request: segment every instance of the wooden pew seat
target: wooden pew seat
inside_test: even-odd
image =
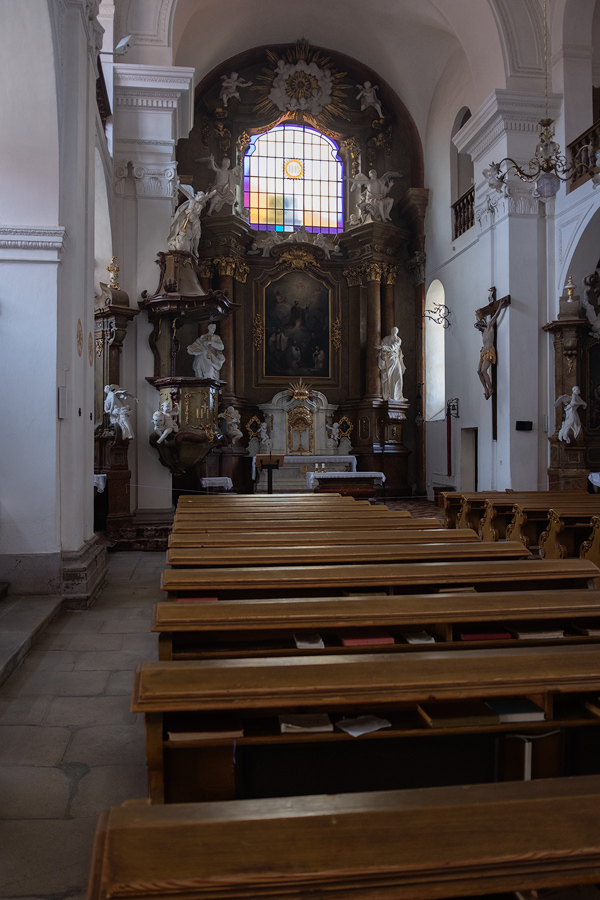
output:
[[[284,530],[264,532],[203,532],[193,533],[179,532],[169,535],[169,547],[218,547],[269,546],[320,545],[327,546],[352,543],[385,545],[383,544],[404,544],[471,543],[478,538],[470,529],[418,528],[376,529],[357,528],[350,531],[346,530],[308,531]]]
[[[224,547],[171,547],[167,552],[167,564],[174,567],[267,566],[294,564],[305,565],[317,565],[325,563],[424,562],[451,560],[522,559],[532,556],[521,542],[514,541],[491,544],[475,541],[471,543],[453,543],[385,545],[351,543],[351,533],[347,544],[315,545]]]
[[[499,723],[483,724],[476,719],[431,729],[418,714],[417,703],[514,697],[530,697],[545,711],[546,720],[518,724],[519,732],[533,735],[580,730],[597,742],[600,719],[584,707],[582,699],[600,691],[600,648],[592,644],[421,653],[349,654],[319,658],[305,656],[142,663],[135,672],[131,711],[145,713],[150,798],[157,803],[283,795],[290,792],[309,793],[365,789],[375,781],[391,788],[439,783],[493,781],[495,738],[515,731],[515,725]],[[384,717],[391,726],[355,738],[338,729],[317,733],[280,733],[277,715],[326,712],[335,726],[344,718],[372,714]],[[202,728],[211,727],[217,713],[238,716],[244,731],[203,736]],[[558,752],[550,774],[564,774],[562,756]],[[398,753],[412,762],[398,772]],[[381,774],[392,753],[392,767],[380,783]],[[267,771],[259,772],[267,757]],[[363,754],[356,768],[356,753]],[[421,759],[428,759],[423,771]]]
[[[238,516],[205,518],[175,519],[172,530],[173,534],[186,533],[249,532],[271,532],[275,529],[313,532],[334,530],[378,529],[439,529],[440,525],[439,520],[433,517],[416,518],[400,515],[396,518],[374,517],[367,520],[358,520],[349,515],[340,515],[336,518],[324,517],[315,514],[313,516],[276,521],[273,517],[255,517],[242,519]]]
[[[395,645],[366,645],[353,648],[354,652],[420,652],[432,648],[436,650],[486,646],[492,644],[460,640],[460,625],[478,624],[483,632],[488,623],[530,621],[542,624],[548,620],[563,623],[569,635],[561,641],[586,643],[595,639],[577,634],[570,624],[579,619],[600,619],[600,591],[573,590],[569,591],[535,591],[488,593],[449,593],[412,595],[332,598],[175,603],[161,602],[154,606],[152,628],[159,636],[159,656],[161,660],[310,654],[316,656],[351,652],[337,637],[339,629],[384,629],[396,637]],[[324,649],[297,650],[293,635],[319,633],[325,644]],[[401,634],[402,630],[425,630],[437,640],[429,645],[404,643]]]
[[[219,567],[204,569],[170,569],[162,572],[160,589],[170,592],[173,600],[179,591],[228,599],[277,596],[298,596],[309,590],[322,596],[367,590],[384,589],[391,593],[410,593],[420,589],[426,592],[452,587],[473,587],[477,590],[508,590],[528,586],[532,589],[556,588],[596,588],[594,579],[600,576],[600,570],[592,563],[583,559],[561,560],[514,560],[402,563],[307,565],[260,567]]]
[[[130,803],[103,813],[96,835],[87,900],[135,898],[139,900],[277,900],[292,896],[328,896],[351,900],[385,897],[394,900],[421,900],[594,883],[600,880],[600,780],[599,776],[400,791],[162,806]]]

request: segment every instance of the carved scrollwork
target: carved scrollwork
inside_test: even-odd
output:
[[[333,321],[331,335],[332,345],[334,349],[339,351],[342,345],[342,330],[341,319],[338,317]]]
[[[254,349],[258,352],[263,345],[265,329],[264,328],[264,324],[261,316],[258,312],[254,317],[253,324],[252,336]]]

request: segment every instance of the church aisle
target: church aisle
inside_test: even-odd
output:
[[[129,798],[147,796],[143,719],[129,712],[133,672],[138,662],[157,658],[157,638],[149,630],[153,602],[162,598],[158,585],[164,562],[164,552],[109,554],[107,581],[95,606],[91,610],[63,612],[50,624],[44,636],[21,665],[0,688],[0,898],[45,898],[77,900],[85,896],[94,834],[100,812]]]

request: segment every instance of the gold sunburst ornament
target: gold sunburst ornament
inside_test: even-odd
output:
[[[303,382],[301,377],[298,382],[291,382],[287,393],[296,400],[306,400],[312,395],[312,386]]]
[[[280,56],[272,50],[266,50],[269,65],[257,78],[257,83],[252,89],[260,96],[253,110],[260,115],[267,115],[271,120],[284,113],[299,122],[306,122],[323,127],[330,127],[341,118],[347,120],[348,107],[345,101],[345,94],[349,87],[342,82],[347,73],[334,71],[331,59],[319,50],[313,49],[306,41],[298,41],[293,48],[289,48]]]

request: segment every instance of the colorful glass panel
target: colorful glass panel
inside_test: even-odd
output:
[[[250,212],[249,225],[258,230],[292,231],[303,224],[309,232],[331,234],[343,232],[342,164],[336,143],[313,129],[301,126],[281,125],[252,138],[244,160],[244,205]]]

